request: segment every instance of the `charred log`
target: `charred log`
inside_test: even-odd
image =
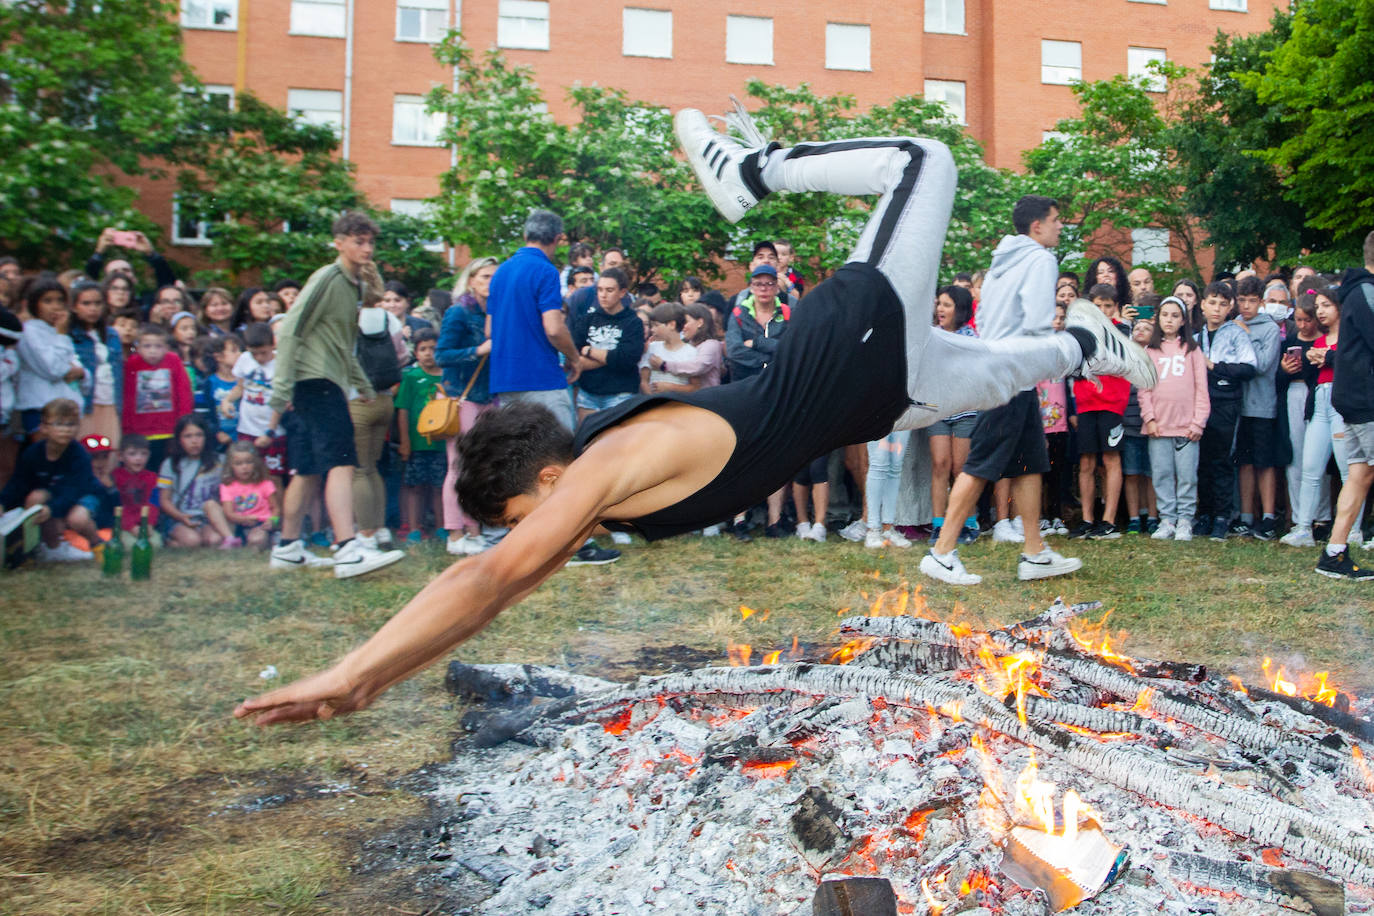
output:
[[[820,884],[812,901],[812,916],[896,916],[898,911],[896,897],[889,881],[884,878],[854,877],[825,881]]]
[[[1186,884],[1219,892],[1234,892],[1246,897],[1316,916],[1345,916],[1345,890],[1341,884],[1312,873],[1287,869],[1275,869],[1234,861],[1221,861],[1190,853],[1175,853],[1170,856],[1169,871],[1174,879]]]
[[[1355,717],[1348,712],[1300,697],[1290,696],[1258,687],[1252,687],[1247,685],[1245,689],[1249,697],[1254,701],[1280,703],[1296,711],[1339,729],[1361,740],[1374,743],[1374,724],[1367,720]]]
[[[1102,733],[1129,734],[1147,738],[1158,747],[1165,747],[1176,740],[1172,734],[1148,719],[1130,712],[1089,707],[1036,696],[1025,696],[1024,701],[1027,715],[1042,722],[1063,724]],[[1003,702],[1010,709],[1015,709],[1015,695],[1009,695]]]

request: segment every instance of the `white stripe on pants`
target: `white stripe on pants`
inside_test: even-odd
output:
[[[1314,413],[1306,428],[1303,455],[1302,494],[1295,526],[1311,528],[1317,510],[1321,484],[1326,480],[1327,461],[1334,455],[1343,482],[1348,478],[1348,462],[1344,445],[1345,424],[1340,415],[1331,405],[1332,382],[1317,385],[1314,394]],[[1363,518],[1363,505],[1357,518]]]
[[[936,140],[912,138],[868,138],[830,143],[809,143],[768,153],[761,164],[762,181],[772,191],[815,191],[858,196],[881,194],[849,260],[870,264],[885,275],[905,310],[908,394],[915,403],[896,423],[896,429],[920,428],[962,411],[995,408],[1045,378],[1061,378],[1078,367],[1082,358],[1079,344],[1068,334],[1005,338],[991,343],[932,328],[934,298],[942,249],[958,174],[948,149]]]
[[[1153,483],[1156,493],[1160,520],[1176,523],[1183,519],[1191,522],[1196,513],[1198,466],[1200,450],[1199,443],[1183,437],[1151,437],[1148,441]]]

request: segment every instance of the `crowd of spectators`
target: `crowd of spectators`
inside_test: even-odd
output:
[[[465,427],[497,402],[540,402],[568,426],[639,394],[671,397],[764,373],[785,339],[794,310],[806,308],[803,262],[786,240],[758,240],[742,270],[744,287],[728,295],[688,276],[660,288],[660,277],[638,278],[622,250],[572,243],[561,265],[562,224],[556,215],[537,210],[526,224],[526,244],[505,259],[477,257],[444,289],[418,299],[401,282],[384,282],[370,262],[372,226],[365,217],[345,214],[335,232],[341,258],[304,282],[285,278],[266,288],[189,290],[141,234],[106,229],[82,271],[36,272],[8,257],[0,261],[0,508],[43,505],[42,561],[83,561],[114,532],[116,507],[128,538],[145,506],[159,541],[170,546],[293,550],[291,562],[316,565],[305,545],[343,549],[354,540],[371,554],[362,571],[400,558],[399,548],[436,538],[454,555],[481,553],[504,534],[465,516],[455,497],[456,441],[427,438],[416,429],[421,411],[436,396],[459,398]],[[1365,250],[1366,268],[1340,278],[1303,267],[1180,280],[1160,290],[1149,270],[1100,256],[1081,274],[1061,272],[1055,293],[1060,325],[1070,302],[1087,298],[1155,359],[1160,384],[1143,392],[1118,379],[1045,379],[1037,389],[1052,465],[1035,516],[1042,534],[1103,540],[1132,535],[1160,540],[1251,538],[1309,547],[1330,536],[1336,498],[1356,467],[1357,484],[1367,488],[1371,457],[1346,429],[1374,418],[1332,396],[1343,332],[1342,309],[1369,309],[1374,251]],[[1025,540],[1008,486],[990,487],[976,513],[946,519],[950,488],[964,464],[976,414],[963,414],[814,459],[788,487],[702,535],[827,540],[831,532],[874,548],[906,548],[955,524],[960,542]],[[949,332],[977,336],[981,273],[957,275],[932,304],[932,322]],[[324,381],[345,397],[353,442],[330,461],[318,444],[338,430],[313,425],[314,383]],[[337,299],[335,333],[345,362],[311,351],[330,326],[317,317]],[[143,256],[155,284],[142,290],[130,260],[110,256],[115,247]],[[607,563],[619,555],[589,540],[573,562]],[[334,469],[355,460],[343,498]],[[1361,508],[1346,541],[1363,544]],[[324,484],[287,492],[298,475]],[[1353,371],[1370,371],[1364,343]]]

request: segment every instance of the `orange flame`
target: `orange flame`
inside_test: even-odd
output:
[[[771,612],[768,608],[760,612],[747,606],[740,605],[741,620],[746,620],[758,613],[760,621],[767,621]]]
[[[1097,623],[1073,621],[1068,625],[1068,630],[1073,639],[1085,650],[1097,655],[1104,661],[1122,668],[1132,674],[1136,673],[1132,659],[1112,649],[1110,641],[1112,637],[1106,629],[1107,621],[1111,613],[1110,609]],[[1118,645],[1125,638],[1124,633],[1117,633]]]
[[[763,658],[762,665],[773,665],[777,663],[783,650],[776,650],[776,651],[766,654]]]
[[[1057,829],[1057,813],[1053,802],[1056,785],[1039,779],[1037,762],[1032,751],[1030,762],[1018,777],[1016,782],[1018,793],[1017,803],[1019,808],[1033,816],[1043,831],[1050,836],[1059,838],[1066,847],[1072,845],[1076,839],[1080,817],[1094,816],[1093,812],[1072,788],[1065,792],[1062,799],[1062,831]]]
[[[1334,707],[1340,692],[1328,684],[1329,671],[1321,671],[1311,675],[1301,675],[1298,682],[1286,679],[1282,665],[1275,671],[1271,671],[1273,663],[1271,658],[1265,657],[1262,662],[1261,667],[1266,677],[1270,682],[1272,692],[1292,697],[1299,697],[1328,706]]]
[[[870,638],[859,638],[848,642],[833,652],[830,658],[830,662],[836,664],[846,664],[865,651],[873,644],[874,640]]]
[[[797,760],[785,760],[776,762],[746,761],[741,766],[741,771],[747,775],[763,778],[770,778],[784,775],[796,765]]]
[[[1248,696],[1248,692],[1240,678],[1234,675],[1230,675],[1227,679],[1228,681],[1236,691],[1244,695]]]
[[[938,902],[931,891],[928,878],[923,878],[921,888],[929,907],[930,916],[940,916],[944,909],[944,905]]]
[[[752,655],[752,647],[748,644],[738,644],[731,641],[727,646],[727,657],[730,666],[740,667],[741,666],[749,666]]]

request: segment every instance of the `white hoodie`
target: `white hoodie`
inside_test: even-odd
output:
[[[976,325],[980,339],[992,340],[1021,335],[1046,335],[1052,333],[1055,314],[1055,284],[1058,274],[1058,264],[1053,254],[1046,248],[1026,235],[1005,236],[995,249],[990,268],[984,280],[976,313]]]

